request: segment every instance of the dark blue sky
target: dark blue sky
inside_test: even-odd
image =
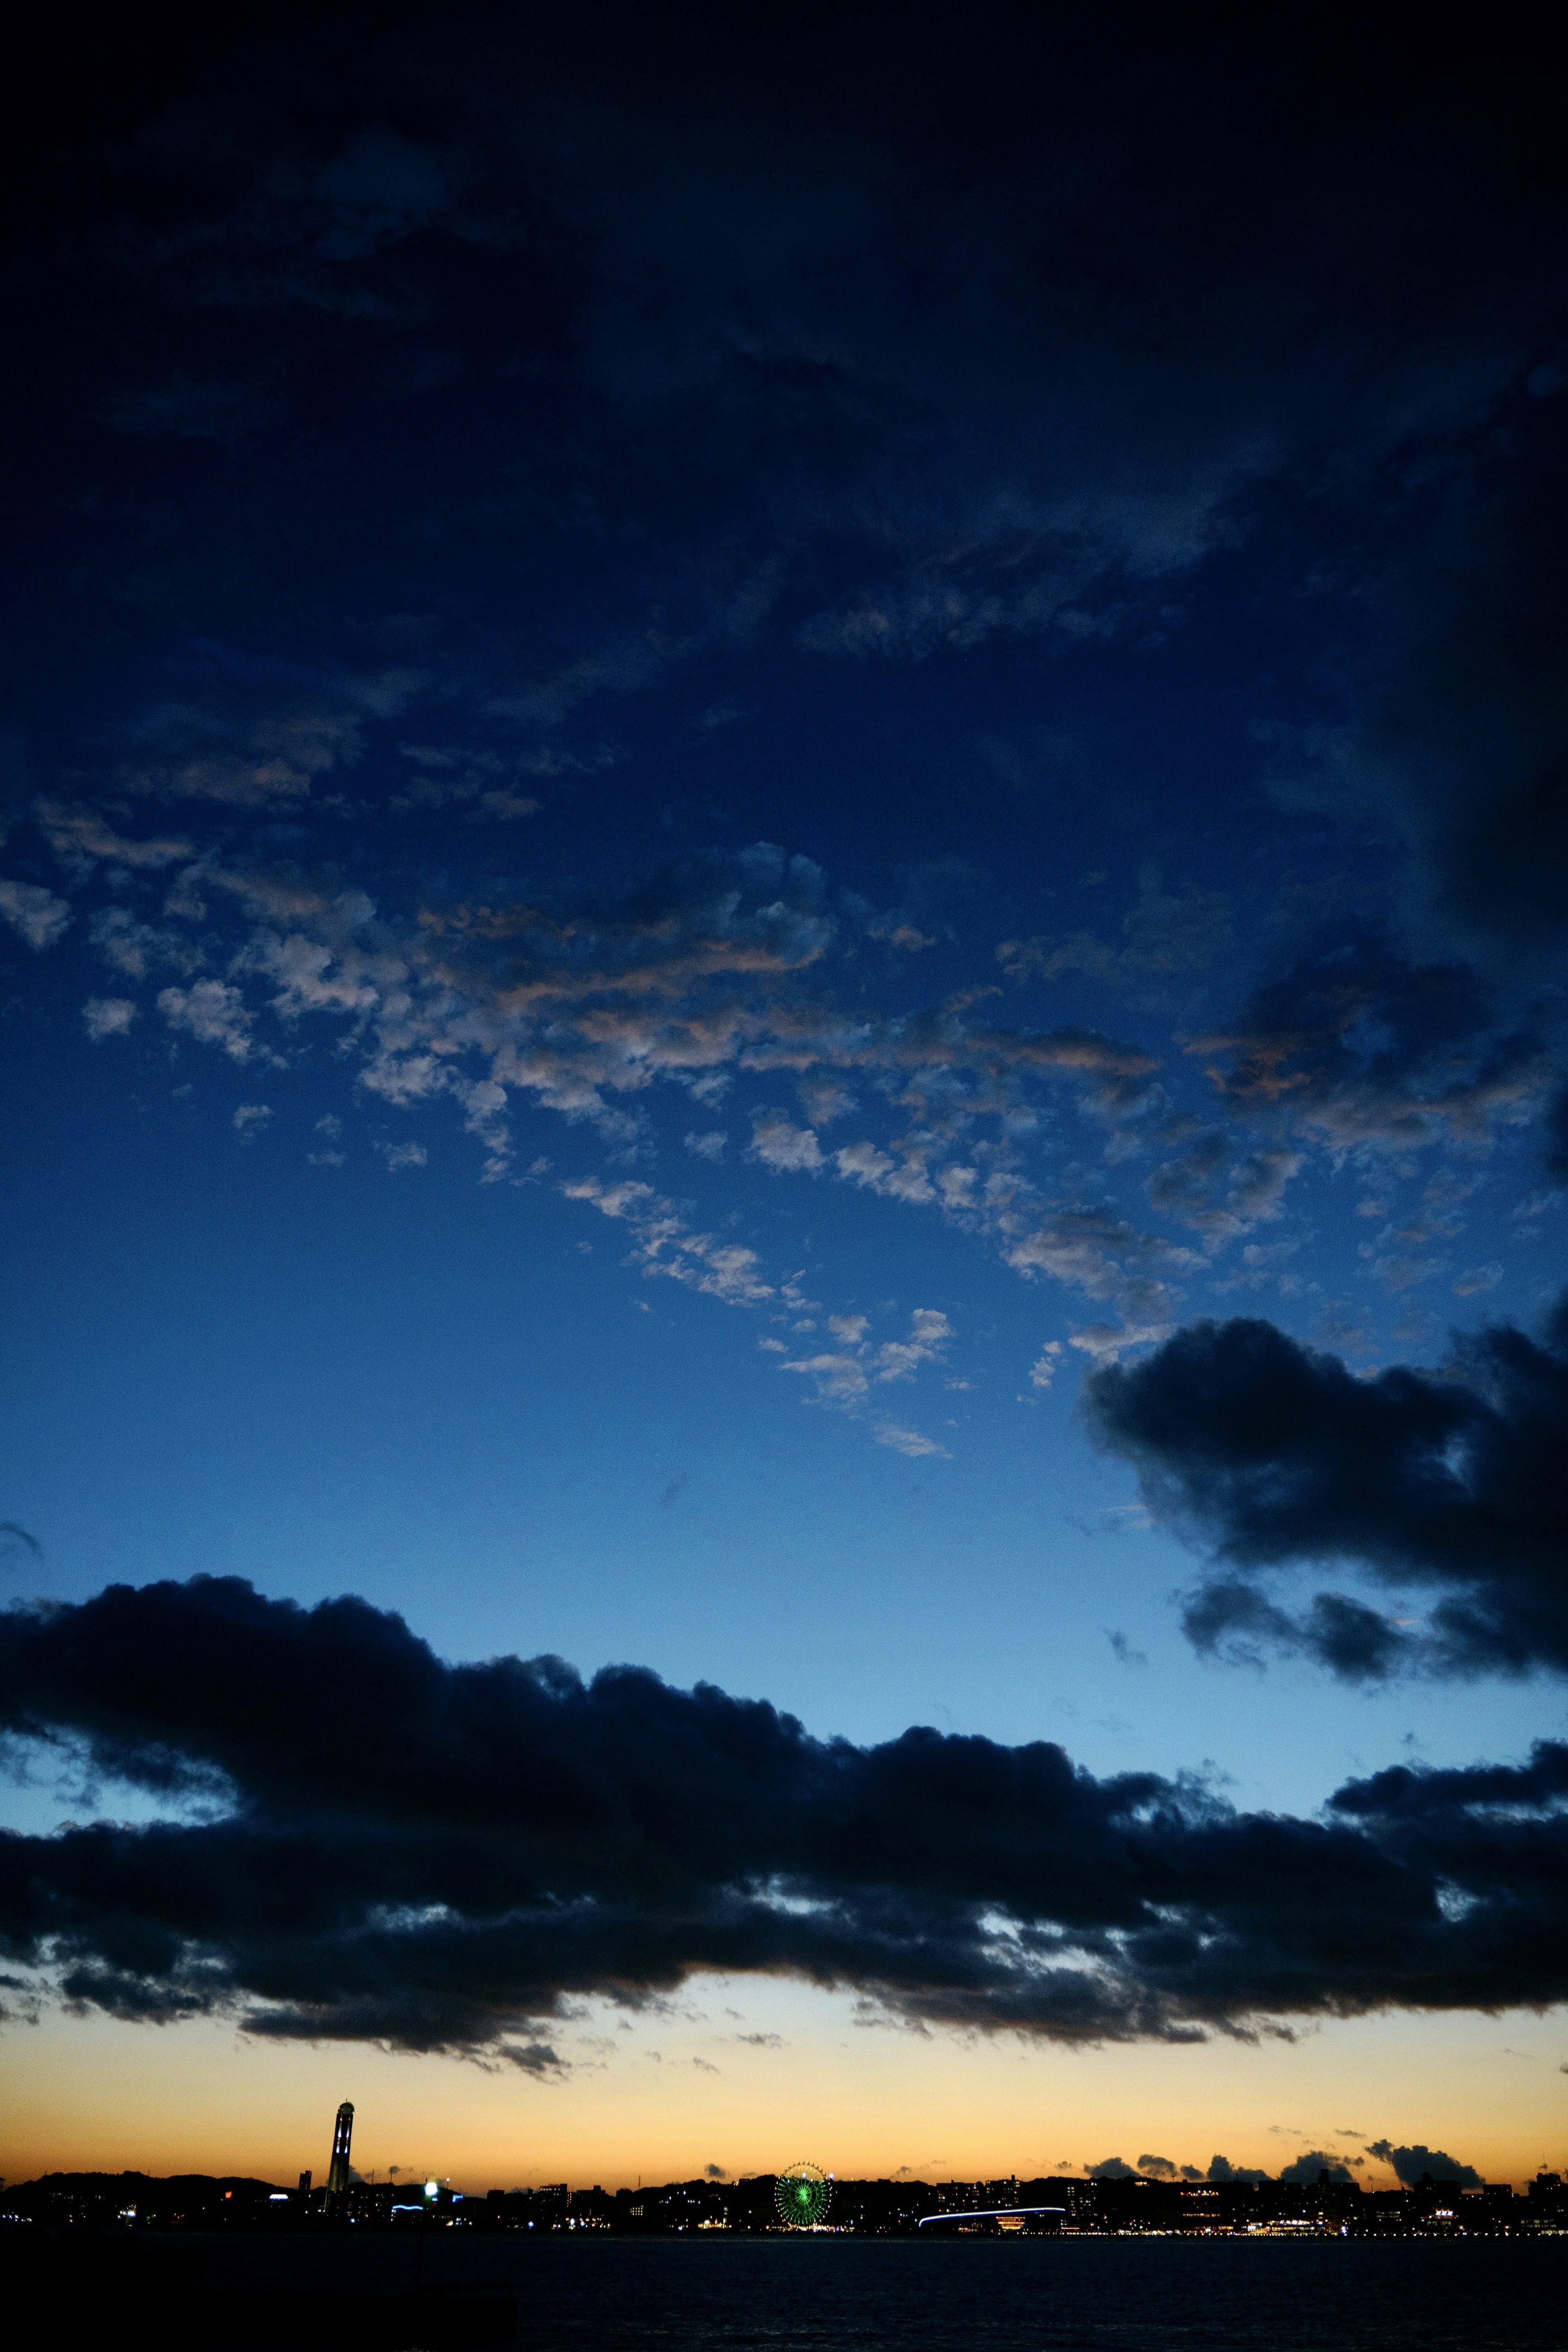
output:
[[[0,812],[0,1051],[6,1064],[7,1486],[12,1593],[82,1602],[107,1582],[225,1574],[302,1603],[353,1591],[455,1658],[549,1652],[768,1697],[821,1734],[885,1741],[914,1721],[1008,1744],[1056,1738],[1093,1772],[1215,1770],[1240,1803],[1310,1816],[1347,1773],[1517,1757],[1562,1727],[1564,1090],[1563,186],[1551,78],[1525,44],[1415,57],[1318,17],[1156,27],[1135,15],[749,20],[409,10],[275,13],[49,64],[17,153],[6,445],[12,577]],[[1387,2003],[1261,1972],[1237,2013]],[[60,1808],[36,1782],[16,1819],[45,1826]]]

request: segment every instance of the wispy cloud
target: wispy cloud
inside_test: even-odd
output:
[[[836,1348],[786,1360],[779,1369],[813,1381],[813,1402],[868,1419],[876,1441],[910,1456],[944,1454],[947,1450],[931,1438],[889,1419],[882,1408],[878,1392],[890,1384],[911,1381],[925,1365],[942,1362],[953,1334],[948,1317],[938,1309],[916,1309],[910,1314],[909,1338],[874,1344],[868,1336],[869,1318],[862,1315],[829,1317]]]

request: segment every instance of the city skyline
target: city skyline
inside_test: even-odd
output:
[[[1510,2182],[1489,2182],[1445,2149],[1373,2142],[1358,2153],[1347,2147],[1305,2151],[1276,2174],[1214,2155],[1203,2168],[1145,2151],[1132,2167],[1118,2157],[1044,2173],[921,2179],[908,2166],[877,2179],[858,2178],[801,2158],[775,2169],[738,2174],[712,2162],[689,2178],[616,2187],[554,2182],[479,2189],[399,2163],[363,2173],[348,2162],[354,2109],[345,2099],[336,2111],[325,2187],[305,2168],[291,2190],[247,2175],[184,2173],[161,2179],[141,2171],[57,2170],[9,2188],[16,2208],[4,2216],[81,2224],[100,2207],[110,2218],[159,2227],[393,2226],[408,2213],[447,2226],[543,2230],[639,2226],[809,2230],[831,2227],[922,2229],[942,2221],[1110,2229],[1181,2228],[1293,2228],[1310,2217],[1323,2230],[1355,2221],[1377,2231],[1453,2221],[1489,2233],[1500,2227],[1558,2233],[1568,2205],[1562,2173],[1542,2169],[1521,2200]],[[1361,2180],[1355,2169],[1370,2158],[1382,2171]]]
[[[487,2180],[689,2179],[831,2148],[857,2177],[1226,2163],[1271,2174],[1335,2148],[1368,2181],[1415,2147],[1518,2185],[1568,2156],[1568,713],[1562,685],[1568,290],[1560,125],[1525,37],[1463,58],[1332,26],[1160,26],[1134,11],[937,26],[540,16],[349,6],[47,47],[15,171],[8,457],[16,603],[0,719],[0,1158],[7,1292],[0,1518],[0,2168],[299,2171],[319,2116],[351,2095],[363,2165]]]

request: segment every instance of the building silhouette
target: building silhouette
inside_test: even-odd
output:
[[[326,2189],[329,2203],[345,2195],[349,2186],[350,2152],[354,2110],[352,2103],[344,2100],[337,2110],[331,2162]]]

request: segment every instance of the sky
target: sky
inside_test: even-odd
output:
[[[1522,33],[1413,55],[1314,13],[889,16],[398,7],[173,14],[43,60],[11,157],[5,460],[13,593],[0,722],[0,1034],[5,1298],[0,1549],[0,2168],[319,2172],[347,2095],[362,2170],[432,2170],[468,2187],[769,2171],[806,2154],[845,2175],[1341,2167],[1371,2188],[1424,2168],[1521,2181],[1566,2158],[1568,1092],[1563,173],[1552,79]]]

